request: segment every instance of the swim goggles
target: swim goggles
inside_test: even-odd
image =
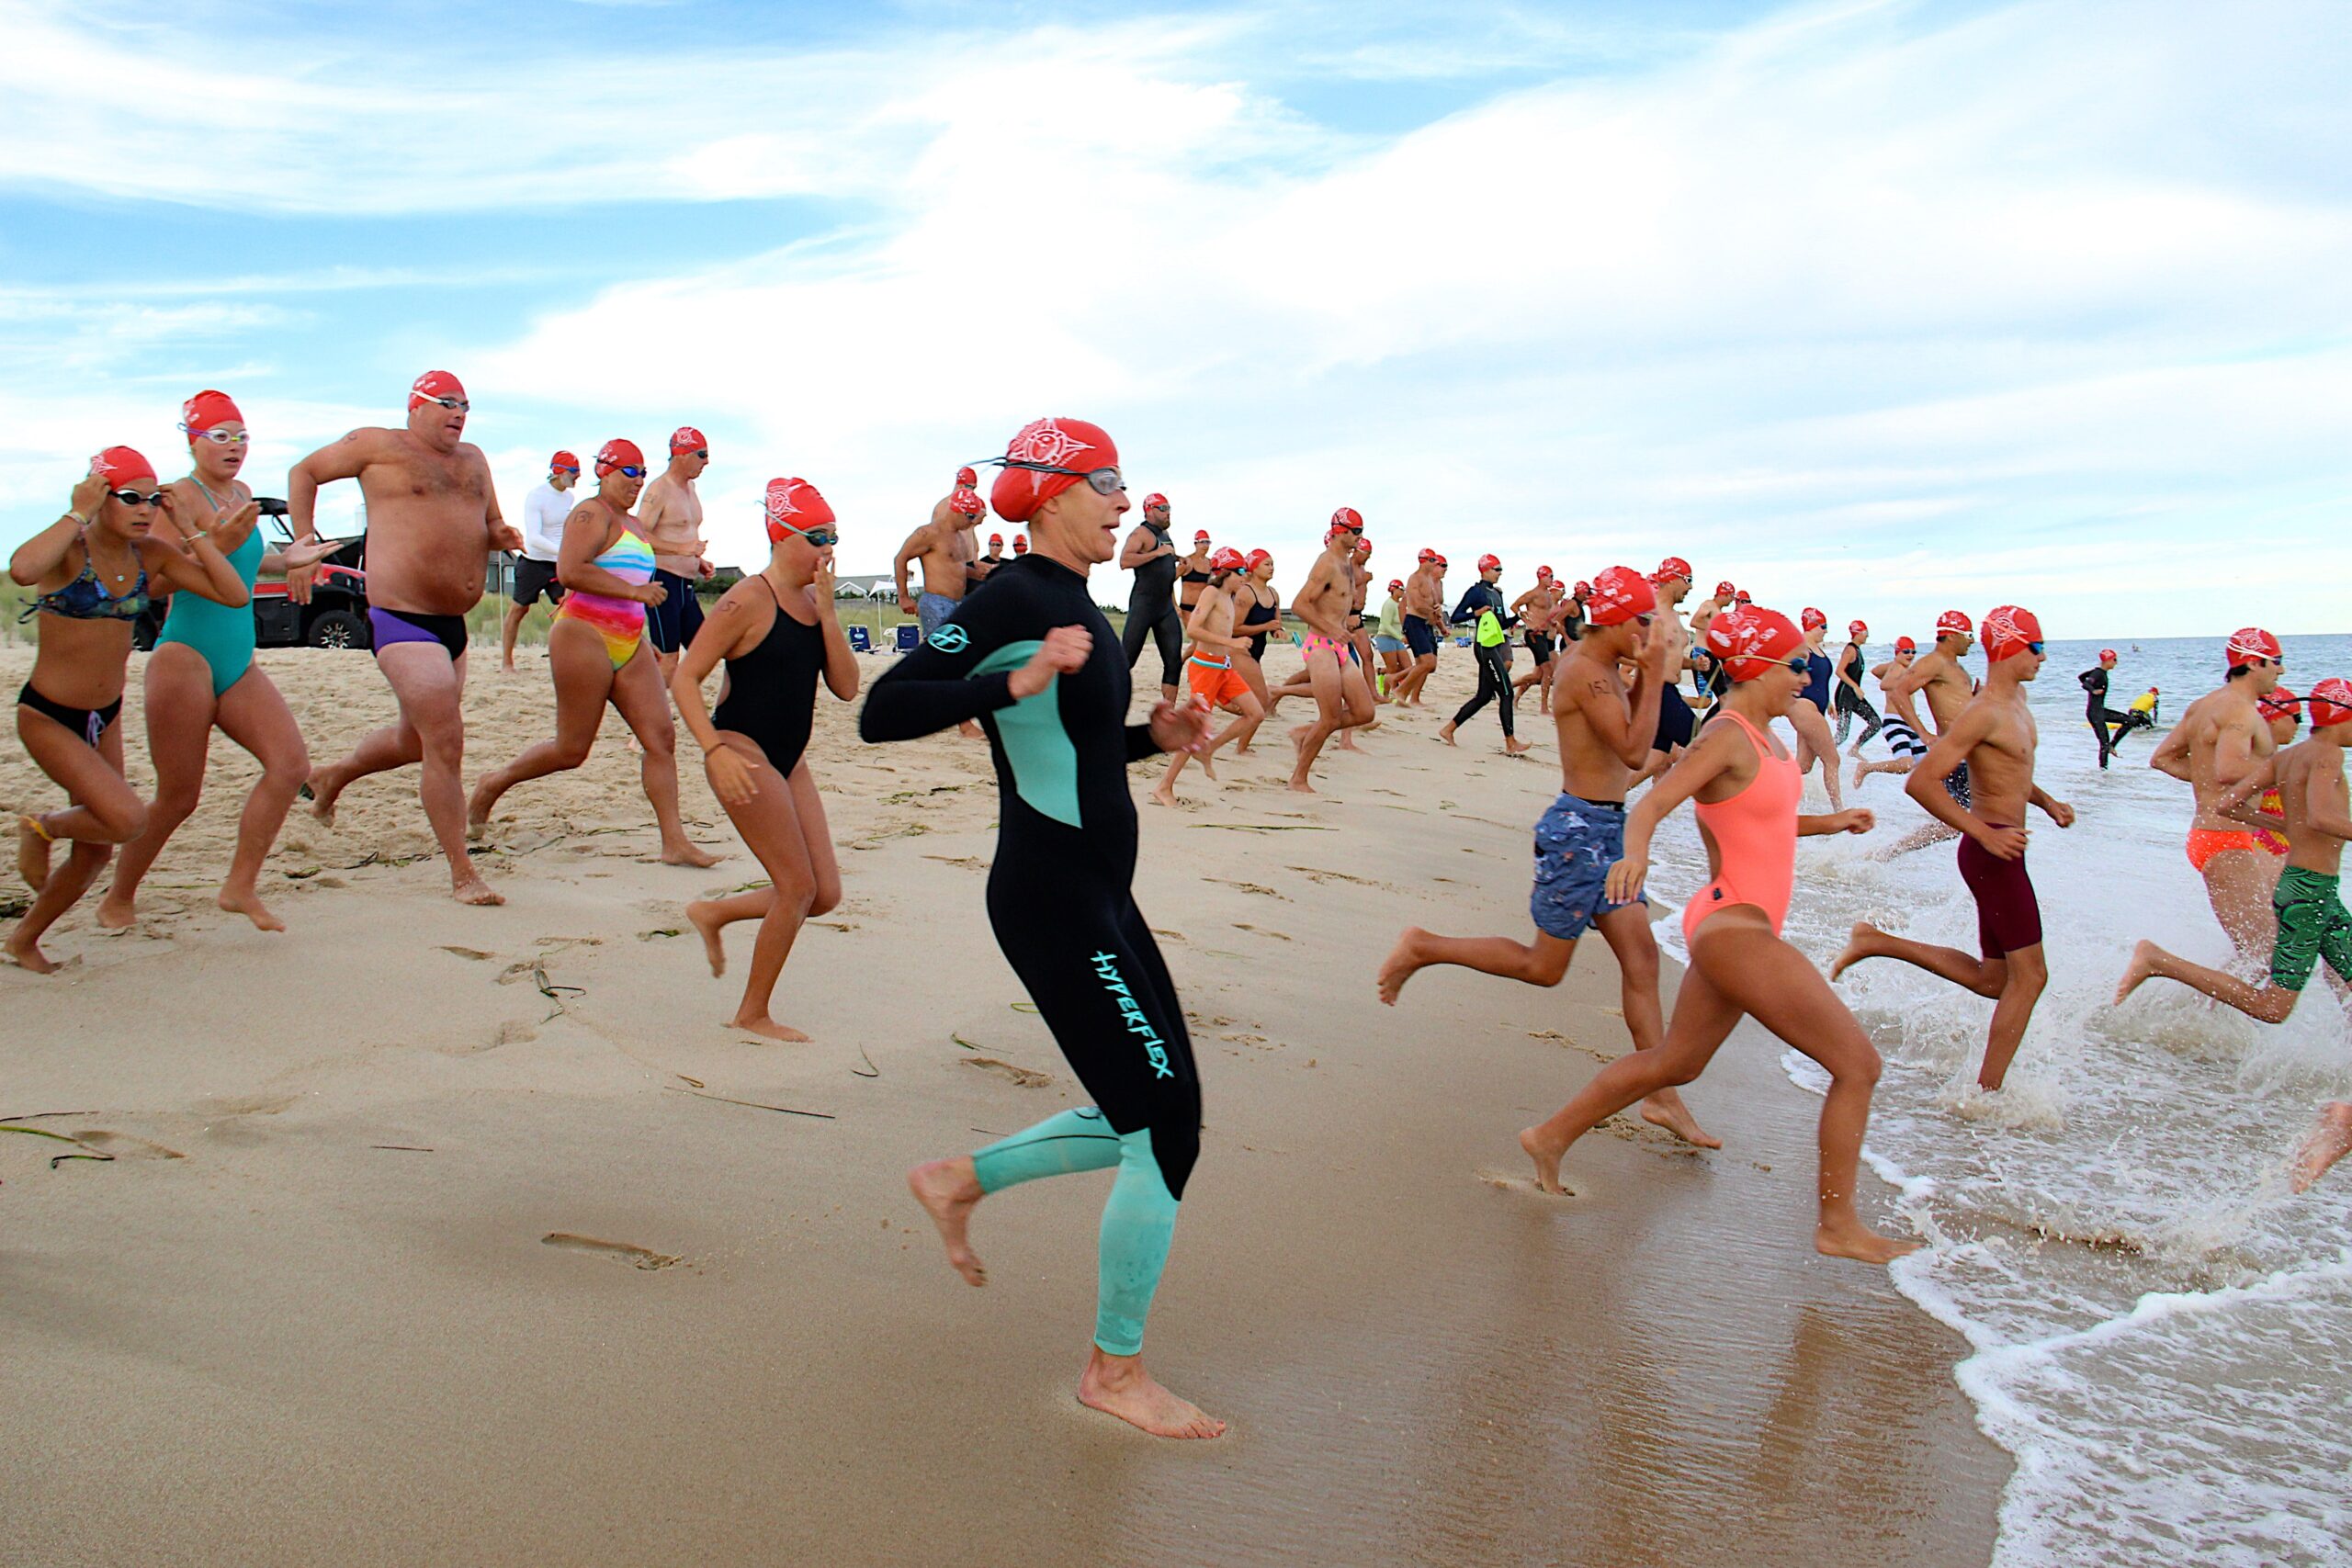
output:
[[[192,436],[198,436],[216,445],[227,446],[246,444],[249,440],[249,434],[242,429],[232,430],[225,426],[218,426],[207,430],[190,433]]]
[[[446,410],[457,412],[466,412],[469,410],[469,401],[464,398],[444,395],[437,396],[419,393],[415,395],[420,401],[436,404]]]
[[[799,536],[810,546],[820,548],[831,547],[837,543],[839,536],[837,527],[821,526],[801,532]]]
[[[636,479],[645,479],[650,471],[649,467],[639,465],[617,465],[605,469],[607,473],[616,473],[626,478]]]
[[[1802,675],[1810,676],[1810,664],[1806,658],[1800,656],[1787,660],[1785,666],[1790,671]]]
[[[127,506],[153,505],[160,503],[164,497],[163,491],[145,493],[128,489],[109,491],[112,498]]]
[[[1127,488],[1119,468],[1105,468],[1089,471],[1007,457],[994,460],[1005,468],[1083,479],[1096,493],[1107,496],[1122,492]]]

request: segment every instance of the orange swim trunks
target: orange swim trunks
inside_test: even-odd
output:
[[[1188,660],[1187,679],[1193,694],[1212,708],[1225,707],[1251,692],[1247,682],[1235,671],[1230,662],[1216,663],[1195,658]]]
[[[2190,829],[2186,842],[2186,852],[2190,864],[2201,874],[2210,861],[2218,854],[2233,852],[2258,852],[2259,846],[2254,833],[2244,829],[2230,830]]]

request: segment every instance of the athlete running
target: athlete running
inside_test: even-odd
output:
[[[1832,664],[1823,647],[1827,623],[1825,613],[1808,606],[1800,613],[1809,679],[1799,704],[1792,706],[1789,717],[1799,740],[1796,753],[1801,775],[1810,773],[1816,761],[1823,764],[1824,784],[1833,812],[1843,808],[1838,747],[1826,717],[1830,701]]]
[[[1187,633],[1191,645],[1186,660],[1193,704],[1205,714],[1220,709],[1237,716],[1232,723],[1196,750],[1180,750],[1171,753],[1163,778],[1150,795],[1155,804],[1175,806],[1174,784],[1188,760],[1196,754],[1207,777],[1216,779],[1213,760],[1216,750],[1263,720],[1264,708],[1235,665],[1246,654],[1247,641],[1235,628],[1238,615],[1235,597],[1247,598],[1246,557],[1230,547],[1216,551],[1211,558],[1211,576],[1188,619]]]
[[[1137,848],[1137,814],[1125,780],[1130,761],[1202,744],[1206,716],[1193,706],[1159,703],[1147,725],[1125,724],[1131,685],[1108,624],[1087,591],[1090,570],[1114,558],[1120,515],[1128,506],[1115,447],[1100,427],[1072,419],[1039,419],[1013,436],[990,495],[998,513],[1034,528],[1038,545],[876,682],[860,719],[867,741],[911,739],[977,716],[987,728],[1001,794],[999,840],[989,871],[986,907],[998,942],[1094,1104],[1063,1111],[971,1155],[928,1162],[910,1172],[910,1187],[937,1224],[951,1263],[970,1285],[987,1281],[967,1236],[971,1212],[985,1196],[1030,1179],[1114,1168],[1118,1171],[1102,1215],[1095,1345],[1078,1388],[1080,1401],[1159,1436],[1214,1438],[1225,1426],[1157,1383],[1139,1359],[1146,1322],[1198,1147],[1202,1100],[1181,1001],[1132,891]]]
[[[344,760],[311,772],[312,811],[331,827],[340,793],[361,777],[421,762],[420,801],[448,864],[456,900],[482,907],[504,902],[475,871],[467,854],[462,772],[469,633],[465,616],[482,596],[490,550],[520,550],[522,536],[501,516],[488,463],[479,447],[461,440],[470,404],[456,376],[435,370],[417,378],[410,391],[404,429],[361,428],[296,463],[288,475],[288,523],[298,547],[316,540],[314,511],[322,484],[356,478],[366,505],[368,614],[376,664],[399,702],[400,721],[369,733]],[[287,572],[289,597],[307,604],[314,568],[296,567]]]
[[[2221,796],[2260,766],[2275,749],[2258,701],[2276,688],[2283,674],[2283,652],[2275,636],[2256,626],[2234,633],[2225,646],[2226,675],[2222,687],[2191,704],[2153,753],[2147,765],[2191,785],[2195,812],[2187,838],[2187,857],[2204,880],[2212,911],[2250,973],[2259,973],[2271,945],[2275,926],[2270,902],[2276,876],[2248,829],[2221,808]]]
[[[1916,717],[1913,697],[1924,698],[1937,736],[1948,729],[1974,695],[1975,686],[1960,661],[1974,644],[1974,626],[1964,613],[1951,609],[1939,617],[1934,649],[1882,685],[1891,704]],[[1886,859],[1959,836],[1949,823],[1939,818],[1912,831],[1883,852]],[[1970,776],[1963,761],[1944,783],[1963,811],[1970,808]]]
[[[2048,977],[2038,899],[2026,866],[2026,807],[2036,806],[2063,829],[2073,825],[2075,811],[2034,784],[2038,729],[2025,691],[2046,660],[2042,632],[2030,611],[2005,604],[1987,613],[1983,626],[1988,666],[1984,685],[1939,735],[1905,788],[1930,814],[1962,834],[1958,868],[1978,908],[1979,955],[1890,935],[1865,922],[1853,925],[1849,942],[1829,971],[1833,981],[1854,964],[1871,957],[1898,958],[1996,1002],[1977,1082],[1985,1090],[2000,1090]],[[1967,769],[1967,795],[1950,783],[1962,765]]]
[[[927,637],[951,615],[967,592],[969,566],[978,556],[972,539],[988,511],[974,484],[964,483],[965,469],[959,470],[956,484],[934,504],[931,519],[910,534],[893,558],[893,574],[901,613],[916,616],[922,637]],[[919,595],[909,587],[908,567],[919,560],[922,570],[922,587]]]
[[[1863,747],[1883,728],[1883,721],[1862,689],[1861,681],[1867,667],[1865,649],[1869,627],[1859,618],[1849,624],[1849,638],[1838,659],[1834,699],[1838,715],[1833,736],[1837,744],[1845,746],[1853,719],[1860,715],[1866,728],[1854,740],[1845,755],[1859,761]]]
[[[1565,612],[1566,597],[1550,566],[1544,564],[1537,568],[1535,585],[1512,601],[1509,611],[1519,619],[1533,668],[1527,674],[1515,678],[1509,698],[1514,708],[1520,694],[1532,685],[1539,685],[1542,708],[1546,713],[1553,711],[1553,685],[1557,661],[1557,647],[1554,633],[1559,616]]]
[[[502,671],[514,671],[514,650],[522,626],[531,607],[542,597],[559,605],[563,592],[556,573],[563,525],[573,504],[567,495],[580,476],[580,460],[569,450],[558,450],[550,458],[548,478],[526,493],[524,503],[523,548],[514,564],[514,600],[504,614],[501,634]]]
[[[1364,672],[1349,658],[1346,622],[1353,590],[1354,543],[1363,533],[1363,519],[1353,508],[1342,506],[1334,513],[1322,552],[1288,608],[1306,626],[1303,637],[1306,671],[1317,709],[1317,717],[1289,731],[1297,757],[1288,788],[1298,793],[1314,794],[1309,770],[1326,742],[1334,732],[1364,725],[1374,717],[1374,706]]]
[[[1443,562],[1437,551],[1425,547],[1419,552],[1417,569],[1407,578],[1401,626],[1412,661],[1396,694],[1402,705],[1424,706],[1420,691],[1436,667],[1441,629],[1443,625]]]
[[[617,711],[640,745],[640,782],[659,826],[662,863],[703,868],[718,860],[688,839],[680,815],[671,709],[649,627],[667,592],[657,574],[652,540],[632,507],[645,487],[649,466],[635,443],[617,437],[605,443],[593,461],[599,490],[579,502],[565,524],[558,570],[567,592],[548,636],[548,663],[556,695],[556,734],[481,777],[468,800],[468,829],[480,833],[505,792],[523,783],[582,766],[593,749],[607,705]]]
[[[157,484],[152,463],[129,446],[109,446],[93,457],[61,518],[23,543],[10,558],[9,578],[37,594],[19,620],[39,619],[33,668],[17,698],[17,731],[35,766],[68,793],[69,807],[17,818],[17,869],[36,896],[5,944],[7,958],[30,972],[46,975],[58,968],[40,949],[40,937],[85,894],[119,845],[140,837],[149,813],[125,777],[119,714],[135,619],[148,607],[151,585],[164,584],[233,609],[248,604],[245,581],[205,529],[181,514],[173,493]],[[51,870],[51,847],[61,839],[72,844],[65,863]],[[177,546],[153,535],[160,519]]]
[[[655,573],[651,581],[663,589],[662,598],[647,602],[646,630],[656,654],[655,685],[659,687],[673,671],[682,649],[692,641],[703,622],[698,586],[716,573],[702,536],[703,508],[695,483],[709,466],[708,442],[696,427],[681,426],[670,435],[668,468],[643,486],[637,505],[640,525],[654,552]]]
[[[1683,672],[1691,667],[1691,633],[1683,624],[1678,608],[1692,587],[1690,565],[1679,557],[1667,557],[1650,578],[1659,604],[1650,637],[1670,642],[1659,703],[1657,728],[1652,739],[1650,754],[1632,782],[1637,785],[1657,776],[1683,754],[1695,734],[1696,716],[1679,685]]]
[[[1407,670],[1407,648],[1402,626],[1405,580],[1396,578],[1386,584],[1386,596],[1377,615],[1372,644],[1382,664],[1377,675],[1375,694],[1385,700],[1393,699]]]
[[[1826,1070],[1831,1077],[1820,1116],[1815,1248],[1826,1255],[1883,1264],[1917,1247],[1865,1227],[1854,1206],[1859,1160],[1881,1061],[1868,1036],[1803,953],[1779,935],[1794,882],[1795,840],[1799,836],[1870,830],[1872,814],[1860,808],[1826,816],[1798,815],[1804,787],[1793,761],[1768,729],[1797,700],[1808,676],[1799,629],[1778,612],[1753,607],[1721,611],[1711,618],[1707,641],[1734,682],[1723,714],[1628,814],[1623,858],[1608,871],[1601,897],[1611,905],[1629,905],[1642,896],[1654,831],[1674,808],[1693,796],[1713,876],[1684,907],[1681,925],[1690,959],[1661,1043],[1625,1055],[1603,1068],[1552,1119],[1520,1134],[1544,1191],[1561,1192],[1560,1164],[1575,1141],[1597,1123],[1646,1097],[1695,1080],[1743,1016],[1749,1016]]]
[[[1177,587],[1180,614],[1188,618],[1199,601],[1202,591],[1210,579],[1209,560],[1214,551],[1212,536],[1206,530],[1197,530],[1194,536],[1192,551],[1180,559]]]
[[[1917,643],[1907,636],[1896,639],[1892,658],[1871,670],[1871,676],[1878,682],[1886,704],[1886,716],[1881,727],[1880,737],[1890,756],[1877,762],[1857,760],[1852,784],[1858,789],[1864,778],[1877,773],[1908,773],[1928,750],[1916,707],[1916,698],[1908,690],[1897,691],[1893,683],[1912,667],[1917,656]]]
[[[2086,720],[2096,738],[2099,768],[2106,771],[2122,729],[2131,728],[2131,716],[2107,707],[2110,678],[2119,660],[2114,649],[2101,649],[2095,668],[2080,672],[2077,678],[2086,695]]]
[[[1475,693],[1438,731],[1436,738],[1453,746],[1458,727],[1491,701],[1496,705],[1508,754],[1518,755],[1532,750],[1532,744],[1516,738],[1510,690],[1508,626],[1511,624],[1498,582],[1503,566],[1498,558],[1489,553],[1478,561],[1479,581],[1469,587],[1450,618],[1453,623],[1471,622],[1479,681]]]
[[[1280,595],[1272,584],[1275,562],[1268,550],[1253,549],[1245,558],[1247,577],[1235,584],[1232,596],[1240,618],[1234,631],[1248,643],[1236,656],[1235,665],[1263,709],[1271,707],[1263,662],[1268,637],[1281,629],[1282,609]],[[1232,749],[1236,756],[1251,754],[1251,741],[1263,718],[1246,723],[1233,739]]]
[[[260,897],[256,882],[311,767],[300,726],[267,673],[253,662],[257,633],[250,603],[229,606],[199,592],[174,593],[143,675],[144,716],[157,789],[141,833],[124,845],[111,885],[95,912],[99,926],[119,931],[135,923],[140,884],[174,832],[194,810],[202,794],[210,733],[216,728],[247,751],[263,769],[240,818],[236,847],[215,904],[270,932],[286,929]],[[249,450],[249,434],[234,401],[220,391],[206,389],[183,404],[181,425],[189,444],[193,472],[171,486],[174,515],[204,528],[249,592],[259,576],[321,560],[339,546],[321,540],[280,553],[267,549],[257,529],[258,511],[250,491],[236,477]]]
[[[2222,793],[2219,801],[2233,807],[2267,786],[2275,786],[2282,806],[2290,851],[2273,899],[2277,923],[2266,986],[2256,987],[2223,972],[2188,962],[2144,940],[2139,942],[2114,997],[2119,1005],[2149,977],[2177,980],[2263,1022],[2279,1023],[2289,1017],[2322,959],[2340,981],[2352,981],[2352,919],[2340,897],[2340,862],[2345,840],[2352,838],[2352,804],[2348,804],[2343,753],[2352,742],[2352,682],[2333,677],[2316,683],[2306,699],[2312,728],[2309,739],[2276,754]],[[2298,1193],[2308,1189],[2352,1147],[2352,1102],[2329,1102],[2294,1156],[2290,1182]]]
[[[1660,694],[1679,643],[1656,636],[1656,593],[1648,581],[1631,569],[1613,566],[1597,578],[1587,633],[1571,649],[1560,671],[1555,711],[1562,768],[1562,791],[1536,826],[1531,913],[1538,932],[1531,944],[1507,937],[1457,938],[1436,935],[1419,927],[1408,927],[1377,974],[1380,1000],[1393,1007],[1404,985],[1423,966],[1448,963],[1549,988],[1565,977],[1579,939],[1589,930],[1599,930],[1620,967],[1623,1015],[1636,1051],[1657,1047],[1665,1031],[1658,987],[1659,960],[1645,898],[1612,904],[1603,893],[1608,868],[1622,856],[1626,793],[1634,767],[1648,757]],[[1722,1146],[1700,1127],[1673,1088],[1667,1086],[1643,1099],[1643,1118],[1701,1147]],[[1622,661],[1638,661],[1630,694],[1618,671]]]
[[[1135,574],[1121,644],[1131,672],[1148,638],[1157,641],[1161,668],[1161,700],[1174,702],[1182,661],[1183,619],[1176,606],[1175,582],[1181,568],[1180,554],[1169,532],[1170,503],[1165,496],[1155,492],[1143,499],[1141,523],[1132,531],[1122,548],[1117,566]]]
[[[772,555],[764,569],[729,588],[681,659],[669,688],[678,713],[701,750],[710,787],[770,878],[768,886],[688,903],[684,913],[702,937],[713,976],[724,974],[723,930],[737,920],[760,921],[743,996],[729,1026],[779,1041],[802,1042],[809,1036],[772,1019],[772,994],[803,923],[840,904],[841,876],[818,784],[805,757],[819,681],[843,703],[855,699],[859,668],[836,613],[832,559],[839,531],[832,511],[814,486],[796,477],[768,481],[763,510]],[[728,671],[717,712],[707,709],[701,683],[723,660]]]

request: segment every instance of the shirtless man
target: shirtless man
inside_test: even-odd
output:
[[[1363,518],[1352,508],[1343,506],[1334,513],[1325,547],[1288,608],[1305,625],[1304,649],[1306,671],[1318,710],[1317,718],[1290,731],[1297,759],[1288,788],[1297,793],[1315,794],[1308,772],[1326,741],[1336,731],[1363,725],[1374,717],[1374,705],[1364,671],[1349,659],[1346,623],[1353,595],[1355,543],[1363,536]]]
[[[1443,622],[1442,558],[1430,547],[1419,550],[1417,568],[1407,579],[1402,628],[1413,662],[1395,694],[1401,705],[1422,706],[1421,689],[1436,667],[1438,642]]]
[[[1510,614],[1517,617],[1534,668],[1513,682],[1510,698],[1514,706],[1520,695],[1531,685],[1540,685],[1541,706],[1545,713],[1553,709],[1553,682],[1557,665],[1555,626],[1566,596],[1550,565],[1538,566],[1535,585],[1510,602]]]
[[[1248,587],[1247,558],[1231,547],[1218,550],[1211,557],[1211,577],[1187,622],[1187,634],[1192,642],[1186,670],[1193,703],[1205,711],[1224,710],[1238,716],[1200,748],[1197,753],[1206,775],[1214,781],[1213,753],[1239,733],[1263,720],[1264,707],[1237,666],[1237,656],[1247,650],[1248,639],[1237,635],[1238,596],[1255,602]],[[1156,804],[1174,807],[1173,784],[1193,750],[1172,751],[1164,777],[1149,795]]]
[[[910,534],[894,557],[893,572],[901,612],[917,616],[922,637],[926,641],[956,609],[965,594],[969,566],[978,558],[973,538],[987,511],[974,486],[961,482],[966,469],[958,472],[958,483],[935,503],[929,521]],[[919,597],[909,586],[909,565],[918,559],[922,563],[923,584]]]
[[[1984,688],[1945,727],[1905,786],[1914,799],[1962,838],[1958,867],[1979,909],[1980,956],[1892,936],[1864,922],[1852,926],[1849,942],[1828,971],[1833,981],[1854,964],[1870,957],[1900,958],[1996,1002],[1977,1083],[1988,1091],[2000,1089],[2047,979],[2039,903],[2026,866],[2026,807],[2037,806],[2063,829],[2075,822],[2073,807],[2050,796],[2033,783],[2038,733],[2025,690],[2045,662],[2043,634],[2030,611],[2005,604],[1988,612],[1984,625],[1988,672]],[[1964,763],[1970,795],[1953,784]]]
[[[1906,687],[1897,690],[1896,680],[1912,668],[1917,655],[1915,639],[1907,636],[1897,637],[1893,657],[1870,671],[1880,685],[1888,713],[1880,728],[1880,736],[1891,755],[1887,760],[1866,761],[1857,759],[1853,783],[1858,789],[1865,777],[1877,773],[1909,773],[1928,750],[1913,692]]]
[[[2275,750],[2269,728],[2257,705],[2283,678],[2283,653],[2276,637],[2259,627],[2246,627],[2233,634],[2225,647],[2226,674],[2223,686],[2191,703],[2150,758],[2149,766],[2192,785],[2195,811],[2186,845],[2188,861],[2204,879],[2213,914],[2249,968],[2257,973],[2267,963],[2276,928],[2270,904],[2278,863],[2261,851],[2250,829],[2221,808],[2222,795],[2261,766]]]
[[[1371,561],[1374,547],[1367,538],[1358,537],[1351,567],[1354,578],[1351,613],[1347,625],[1350,634],[1350,648],[1355,656],[1358,668],[1364,672],[1376,706],[1387,700],[1373,682],[1372,674],[1375,668],[1371,630],[1364,622],[1373,581]],[[1354,750],[1351,732],[1341,732],[1340,746]],[[1376,719],[1363,727],[1368,730],[1379,727]]]
[[[653,642],[664,687],[681,652],[693,639],[704,618],[695,587],[715,573],[701,532],[704,513],[694,483],[708,467],[708,443],[696,428],[683,425],[670,435],[668,468],[643,489],[636,514],[655,551],[655,581],[664,588],[664,597],[648,609],[646,631]]]
[[[465,615],[482,597],[490,550],[520,550],[523,537],[501,515],[488,464],[480,448],[460,439],[470,407],[458,377],[432,370],[412,384],[404,429],[361,428],[299,461],[288,473],[288,524],[298,546],[316,540],[315,508],[321,484],[356,478],[366,503],[368,613],[375,660],[399,703],[400,721],[365,736],[346,759],[310,773],[314,814],[331,826],[339,793],[358,778],[422,761],[420,797],[431,828],[449,864],[454,896],[461,904],[495,905],[504,901],[473,869],[466,851],[462,708],[469,637]],[[290,597],[307,603],[316,568],[297,568],[287,574]]]
[[[1964,613],[1951,609],[1939,617],[1934,649],[1882,686],[1892,709],[1916,715],[1911,698],[1924,698],[1934,734],[1940,737],[1974,695],[1974,684],[1961,662],[1974,644],[1973,623]],[[1886,851],[1881,858],[1892,858],[1959,835],[1940,818],[1913,831]],[[1970,772],[1964,761],[1944,784],[1963,810],[1970,809]]]
[[[1666,659],[1657,728],[1649,755],[1632,783],[1637,784],[1657,776],[1689,747],[1695,733],[1696,716],[1679,687],[1682,675],[1690,668],[1692,633],[1681,621],[1679,607],[1692,587],[1691,568],[1683,558],[1668,556],[1649,578],[1658,603],[1650,638],[1671,644]]]
[[[1402,987],[1421,966],[1449,963],[1546,987],[1560,983],[1586,931],[1599,930],[1621,970],[1622,1012],[1636,1050],[1656,1047],[1664,1038],[1664,1019],[1658,987],[1659,960],[1645,899],[1611,905],[1602,889],[1610,866],[1622,856],[1625,796],[1634,767],[1648,756],[1661,695],[1679,644],[1654,635],[1655,592],[1647,580],[1629,568],[1612,567],[1597,577],[1588,610],[1589,630],[1569,650],[1555,681],[1554,705],[1564,788],[1535,828],[1532,915],[1538,931],[1532,944],[1503,936],[1454,939],[1408,927],[1377,974],[1380,1000],[1393,1007]],[[1641,1101],[1645,1119],[1701,1147],[1721,1147],[1700,1125],[1669,1086]],[[1630,693],[1619,673],[1623,660],[1637,664]]]
[[[2340,898],[2340,862],[2345,840],[2352,838],[2352,803],[2348,803],[2343,753],[2352,739],[2352,682],[2335,677],[2318,682],[2305,700],[2312,728],[2309,739],[2278,752],[2215,798],[2224,806],[2237,806],[2265,787],[2276,787],[2284,814],[2289,852],[2275,895],[2276,925],[2266,985],[2256,987],[2230,975],[2177,958],[2151,942],[2140,941],[2114,997],[2119,1005],[2147,978],[2176,979],[2261,1021],[2276,1024],[2288,1019],[2322,958],[2340,981],[2352,981],[2352,918]],[[2290,1184],[2303,1192],[2352,1147],[2352,1102],[2328,1103],[2295,1156]]]

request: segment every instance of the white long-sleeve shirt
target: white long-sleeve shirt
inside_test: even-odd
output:
[[[528,558],[551,564],[559,558],[565,520],[577,502],[569,492],[558,491],[551,483],[543,481],[526,495],[524,504],[523,534],[525,542],[524,555]]]

